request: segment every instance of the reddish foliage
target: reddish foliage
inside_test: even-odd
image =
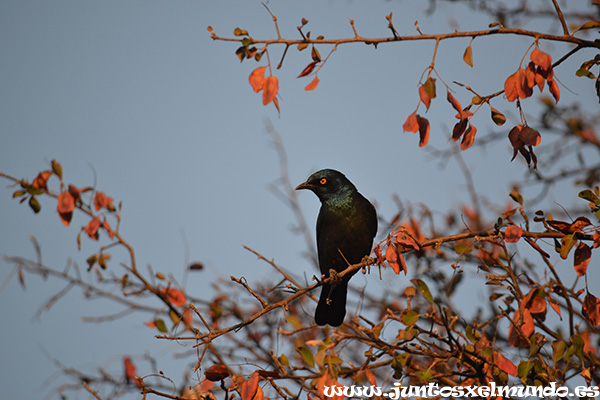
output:
[[[420,85],[422,86],[419,86],[419,95],[421,100],[425,105],[427,110],[428,110],[431,104],[431,98],[426,89],[424,85]]]
[[[99,230],[101,224],[100,219],[97,217],[90,221],[84,230],[85,233],[91,238],[95,240],[98,240],[99,235],[98,234],[98,228]]]
[[[41,171],[33,181],[31,186],[35,188],[47,190],[47,181],[52,174],[54,172],[50,171]]]
[[[318,85],[320,81],[317,75],[315,77],[305,88],[306,91],[311,91],[317,88]]]
[[[403,125],[403,130],[407,132],[409,132],[416,133],[419,129],[419,125],[417,119],[417,115],[416,111],[409,115],[407,119]]]
[[[425,118],[421,117],[417,114],[417,120],[419,131],[420,138],[419,143],[419,147],[423,147],[427,145],[429,139],[430,127],[429,121]]]
[[[264,83],[264,79],[265,81],[264,74],[266,69],[266,65],[262,67],[258,67],[250,74],[249,78],[249,82],[255,92],[258,92],[263,89]]]
[[[510,360],[505,357],[500,352],[494,351],[493,354],[493,361],[498,367],[501,370],[512,376],[517,376],[517,367]]]
[[[591,248],[587,244],[581,243],[576,249],[574,253],[574,266],[575,270],[580,277],[586,274],[587,269],[591,256]]]
[[[511,225],[506,228],[504,236],[505,236],[505,241],[509,243],[515,243],[519,241],[522,235],[523,230],[519,227],[514,225]]]
[[[125,373],[125,377],[127,381],[131,381],[135,383],[137,385],[136,386],[140,387],[140,383],[136,378],[137,374],[136,373],[136,368],[129,357],[125,357],[124,359]]]
[[[215,382],[220,381],[226,378],[230,375],[228,370],[226,366],[222,364],[215,364],[208,368],[204,373],[207,380]]]
[[[582,307],[582,312],[585,317],[591,322],[593,326],[600,326],[600,300],[592,294],[588,292],[584,300]]]
[[[263,105],[267,105],[275,99],[278,92],[278,78],[274,76],[270,76],[264,79],[263,92]]]
[[[69,225],[72,218],[73,212],[75,208],[75,201],[72,195],[69,191],[67,191],[60,194],[58,198],[57,207],[58,214],[62,221],[65,226]]]
[[[101,209],[106,208],[111,209],[115,208],[112,205],[113,199],[110,197],[106,196],[104,192],[97,191],[94,199],[94,203],[96,211],[98,211]]]
[[[184,294],[181,290],[174,288],[168,287],[170,288],[162,288],[158,291],[166,296],[171,303],[175,306],[180,307],[186,304],[187,300]]]

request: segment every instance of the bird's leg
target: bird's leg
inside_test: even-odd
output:
[[[342,281],[342,278],[340,278],[338,272],[334,269],[330,269],[329,272],[331,280],[330,283],[330,287],[327,299],[327,304],[330,305],[331,303],[331,299],[333,292],[333,291],[338,284]]]

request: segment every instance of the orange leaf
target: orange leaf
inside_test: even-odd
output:
[[[424,85],[421,85],[419,88],[419,95],[421,100],[425,105],[427,110],[429,109],[431,102],[431,98],[427,92],[427,91]]]
[[[475,135],[477,131],[476,127],[472,125],[469,125],[464,135],[460,146],[461,150],[465,150],[469,148],[473,144]]]
[[[264,79],[263,92],[263,105],[267,105],[274,100],[278,92],[278,78],[274,76],[270,76]]]
[[[530,56],[531,61],[536,65],[540,67],[545,71],[548,71],[552,66],[552,59],[550,55],[536,48],[532,52]]]
[[[520,227],[513,225],[511,225],[506,228],[504,236],[505,236],[505,241],[508,243],[514,243],[518,242],[521,237],[523,231]]]
[[[262,67],[258,67],[253,71],[252,72],[249,77],[249,82],[255,92],[258,92],[263,89],[264,81],[265,81],[264,74],[266,69],[266,65]]]
[[[555,312],[560,316],[561,316],[561,313],[559,303],[555,299],[548,295],[547,298],[548,302]]]
[[[447,99],[451,104],[456,111],[460,113],[461,111],[462,113],[462,107],[458,101],[454,98],[450,92],[451,91],[447,91]]]
[[[186,298],[182,291],[178,289],[174,288],[162,288],[164,289],[160,289],[160,292],[167,297],[172,304],[179,307],[185,305],[186,303]]]
[[[497,365],[499,369],[512,376],[517,376],[517,367],[510,360],[503,356],[500,352],[494,351],[493,354],[493,362]]]
[[[68,190],[71,194],[75,202],[81,201],[80,200],[80,194],[81,190],[71,184],[68,185]]]
[[[403,125],[403,130],[407,132],[409,132],[416,133],[419,129],[419,124],[418,124],[416,111],[409,115],[407,119]]]
[[[557,102],[559,101],[560,97],[560,91],[557,84],[554,80],[555,79],[548,79],[547,81],[549,90]]]
[[[97,232],[100,226],[100,220],[97,216],[89,222],[84,231],[91,238],[95,240],[98,240],[98,232]]]
[[[258,386],[259,380],[259,374],[255,371],[248,380],[243,383],[241,389],[241,400],[252,400],[257,393]]]
[[[505,82],[504,87],[505,94],[508,101],[511,102],[517,99],[519,96],[517,89],[517,78],[518,72],[516,72],[508,77]]]
[[[427,145],[429,139],[430,127],[429,121],[425,118],[421,117],[417,114],[417,123],[418,123],[420,139],[419,143],[419,147],[423,147]]]
[[[318,85],[320,80],[319,80],[318,76],[315,76],[315,77],[305,88],[306,91],[311,91],[315,89]]]
[[[587,269],[591,256],[591,248],[587,244],[581,243],[576,249],[574,253],[574,266],[575,270],[580,277],[586,274]]]
[[[516,86],[519,98],[525,98],[530,97],[533,93],[532,89],[533,85],[529,86],[529,80],[527,72],[525,69],[520,69],[517,71],[516,82]]]
[[[97,191],[94,199],[94,203],[96,211],[97,211],[105,207],[109,208],[109,210],[112,206],[112,202],[113,200],[111,197],[107,197],[104,192]]]
[[[376,379],[374,375],[370,369],[365,369],[365,375],[367,379],[372,386],[377,386],[376,381]]]
[[[111,239],[115,238],[114,237],[114,233],[111,228],[108,222],[105,217],[105,219],[103,221],[102,226],[108,233]]]
[[[47,181],[52,174],[54,172],[50,171],[41,171],[37,176],[32,183],[31,187],[42,189],[46,189],[47,191]]]
[[[398,255],[396,251],[395,246],[391,245],[386,249],[386,253],[385,257],[388,262],[393,270],[396,274],[399,274],[400,270],[400,266],[398,262]]]
[[[136,368],[129,357],[125,357],[124,359],[125,373],[125,377],[127,381],[133,381],[139,388],[140,384],[139,382],[136,378]]]
[[[66,191],[59,195],[58,200],[57,206],[57,210],[62,221],[65,226],[68,226],[72,218],[74,207],[75,209],[75,202],[70,192]]]

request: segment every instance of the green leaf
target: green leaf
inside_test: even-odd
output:
[[[523,198],[520,194],[516,189],[513,189],[510,193],[509,195],[513,200],[517,202],[521,205],[523,205]]]
[[[282,355],[278,357],[278,361],[284,366],[289,367],[289,361],[286,355],[284,354],[282,354]]]
[[[296,348],[296,350],[302,357],[306,364],[310,366],[310,367],[314,367],[314,358],[312,353],[308,348],[304,346],[299,346],[301,347]]]
[[[600,27],[600,22],[596,21],[588,21],[578,28],[577,31],[582,30],[591,29],[595,28]]]
[[[596,196],[591,190],[587,189],[580,192],[579,191],[578,197],[582,198],[588,201],[596,203],[600,202],[600,199],[596,197]]]
[[[457,243],[455,247],[455,252],[460,255],[460,254],[464,254],[469,253],[473,251],[473,248],[469,243],[465,242],[459,242],[461,243]]]
[[[237,26],[234,30],[234,35],[237,36],[248,35],[248,33],[247,31],[242,29],[238,27]]]
[[[411,281],[429,303],[433,305],[433,298],[431,293],[426,283],[423,281],[419,279],[412,279]]]
[[[416,376],[421,380],[425,382],[430,382],[433,380],[433,376],[431,370],[422,370],[416,372]]]
[[[51,166],[54,173],[56,175],[62,180],[62,167],[60,163],[53,159],[51,162]]]
[[[41,206],[37,199],[32,195],[29,200],[29,204],[30,208],[35,212],[33,213],[39,213],[41,209]]]
[[[429,77],[426,81],[424,85],[423,85],[426,92],[429,96],[432,99],[436,97],[436,88],[435,84],[436,80],[435,78]]]
[[[573,246],[577,243],[577,240],[572,233],[563,237],[561,240],[560,254],[561,258],[566,259],[569,253]]]
[[[479,356],[486,358],[490,357],[492,355],[493,351],[494,350],[490,347],[487,347],[479,351]]]
[[[558,340],[551,343],[551,346],[553,350],[552,360],[553,358],[554,363],[556,363],[562,359],[565,353],[566,349],[566,345],[565,341],[561,340]]]
[[[593,73],[588,70],[584,68],[581,68],[576,71],[576,76],[581,77],[586,77],[592,79],[596,79],[596,77]]]
[[[478,331],[474,329],[471,325],[468,325],[466,328],[466,334],[468,339],[474,343],[478,342],[480,338],[480,335]]]
[[[570,338],[572,342],[575,347],[575,355],[581,360],[582,364],[585,362],[583,351],[585,344],[584,340],[578,335],[574,335]]]
[[[529,361],[523,361],[518,365],[517,370],[517,375],[520,379],[523,384],[527,384],[527,377],[533,365],[534,364]]]
[[[163,319],[158,319],[154,321],[157,329],[161,332],[166,333],[168,333],[168,330],[165,323]]]
[[[408,326],[413,326],[418,320],[420,316],[419,314],[411,310],[406,309],[402,311],[400,319],[402,323]]]

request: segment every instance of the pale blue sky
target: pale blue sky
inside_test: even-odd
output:
[[[259,1],[66,1],[3,0],[0,4],[0,133],[0,172],[31,179],[54,158],[62,163],[65,180],[78,186],[94,185],[124,205],[121,232],[136,249],[139,264],[181,279],[188,242],[190,259],[205,263],[210,271],[189,276],[187,291],[200,297],[209,292],[208,284],[216,276],[245,276],[251,282],[268,278],[272,271],[241,247],[246,244],[301,276],[314,274],[311,264],[301,255],[305,248],[301,238],[293,233],[294,215],[267,189],[279,176],[278,159],[264,125],[269,119],[287,147],[291,183],[300,183],[317,168],[341,169],[377,207],[380,215],[389,219],[396,210],[392,197],[396,193],[405,203],[424,203],[440,214],[469,200],[464,178],[453,160],[441,165],[427,149],[419,149],[417,135],[402,132],[402,124],[418,103],[417,81],[431,61],[433,42],[410,42],[375,47],[362,44],[341,45],[319,74],[321,83],[315,92],[302,91],[308,81],[295,78],[310,60],[310,53],[290,50],[279,72],[281,117],[272,106],[265,107],[247,82],[250,71],[266,62],[239,62],[234,54],[236,44],[212,41],[206,28],[210,24],[218,35],[229,36],[238,25],[256,38],[275,38],[272,20]],[[100,316],[116,309],[101,302],[85,302],[77,289],[34,321],[36,310],[64,284],[26,275],[27,290],[23,292],[14,278],[0,294],[0,314],[3,320],[0,385],[6,398],[41,398],[63,382],[46,354],[69,366],[91,371],[99,365],[111,371],[121,371],[121,355],[139,356],[148,350],[161,359],[163,372],[177,380],[190,361],[172,360],[170,353],[182,348],[153,339],[155,332],[142,325],[148,315],[106,324],[83,324],[82,315]],[[350,18],[362,36],[389,36],[385,15],[393,12],[395,28],[402,34],[414,34],[415,19],[423,32],[432,33],[486,28],[490,20],[459,5],[442,5],[433,17],[422,14],[429,2],[389,1],[313,1],[305,2],[271,2],[269,7],[277,16],[283,37],[296,37],[300,18],[308,18],[313,37],[323,33],[327,38],[351,36]],[[34,234],[42,246],[44,263],[59,268],[71,260],[82,266],[98,245],[84,239],[82,251],[77,251],[75,238],[85,219],[77,215],[68,229],[59,221],[53,201],[43,200],[39,216],[11,198],[12,191],[3,180],[0,201],[0,255],[34,256],[28,237]],[[465,82],[485,94],[502,89],[504,78],[515,71],[531,40],[512,37],[488,37],[473,42],[474,70],[461,61],[468,39],[442,42],[435,67],[446,82]],[[462,153],[477,187],[496,205],[506,204],[511,182],[525,177],[526,169],[521,161],[510,162],[511,152],[507,141]],[[445,100],[445,88],[438,81],[438,95],[427,115],[431,123],[430,149],[456,146],[447,139],[456,114]],[[562,88],[562,103],[578,101],[597,111],[592,84],[572,74],[583,58],[565,62],[556,73],[572,92]],[[508,116],[505,128],[493,126],[486,110],[474,120],[481,138],[518,123],[515,106],[499,98],[493,105]],[[312,228],[319,205],[315,197],[303,192],[299,201]],[[570,205],[580,188],[568,184],[548,199]],[[542,49],[560,55],[569,47],[542,43]],[[453,84],[458,99],[466,105],[471,96]],[[272,62],[278,64],[283,47],[272,47]],[[524,103],[531,116],[538,110],[536,99]],[[556,30],[556,22],[543,21],[533,27]],[[11,266],[0,260],[2,282]],[[552,169],[551,162],[540,153],[540,164]],[[323,46],[319,50],[324,57],[331,48]],[[121,274],[117,261],[110,266]]]

